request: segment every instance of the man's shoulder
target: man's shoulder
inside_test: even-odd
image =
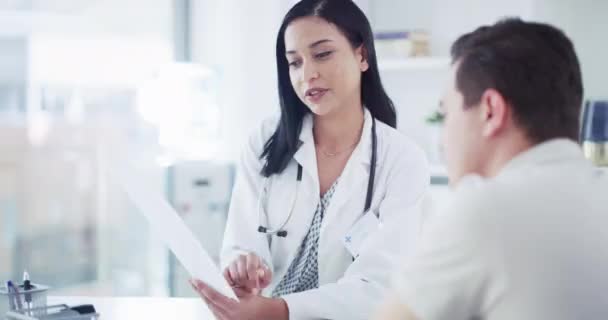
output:
[[[477,175],[470,175],[462,178],[452,193],[451,206],[454,209],[465,209],[468,211],[482,211],[491,208],[495,208],[496,201],[502,201],[506,198],[517,199],[523,186],[522,183],[513,181],[509,183],[504,183],[491,179],[487,179]]]
[[[538,210],[559,212],[602,202],[608,203],[608,196],[603,200],[597,194],[600,189],[608,190],[608,175],[600,173],[589,167],[581,166],[562,168],[558,166],[547,166],[525,170],[496,178],[487,179],[477,176],[468,176],[462,179],[453,192],[446,210],[445,214],[458,214],[473,220],[480,219],[490,223],[503,222],[507,219],[514,220],[519,218],[526,219],[531,219],[535,216],[539,216]]]
[[[515,179],[508,181],[504,181],[496,179],[488,179],[475,175],[471,175],[463,178],[452,192],[447,205],[443,207],[443,211],[438,214],[444,218],[466,224],[470,227],[491,225],[497,223],[497,220],[501,220],[506,216],[515,211],[524,211],[528,206],[528,199],[534,192],[524,179]]]

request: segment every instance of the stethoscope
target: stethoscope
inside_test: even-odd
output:
[[[296,180],[296,187],[294,199],[291,204],[288,216],[278,228],[272,229],[263,225],[262,219],[264,214],[268,218],[267,212],[263,208],[262,203],[267,194],[270,182],[270,178],[266,178],[262,192],[262,194],[258,200],[258,207],[259,221],[258,232],[270,235],[275,235],[278,237],[286,237],[288,233],[284,228],[290,220],[294,210],[298,195],[299,188],[302,178],[303,167],[299,164],[298,165]],[[363,215],[364,215],[370,210],[373,194],[373,187],[374,183],[377,158],[377,145],[376,122],[372,116],[372,146],[371,163],[367,188],[365,205]]]

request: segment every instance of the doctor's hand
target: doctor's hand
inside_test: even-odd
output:
[[[263,260],[253,253],[250,253],[246,255],[241,255],[226,268],[223,273],[226,280],[240,297],[241,293],[246,294],[253,294],[258,295],[265,288],[269,285],[272,279],[272,272],[266,265]]]
[[[239,301],[227,297],[209,286],[205,283],[199,280],[191,279],[190,282],[195,291],[200,295],[217,319],[222,320],[247,320],[251,319],[280,320],[289,320],[289,314],[287,305],[284,300],[279,298],[275,299],[262,297],[263,296],[252,294],[243,294],[239,297]]]

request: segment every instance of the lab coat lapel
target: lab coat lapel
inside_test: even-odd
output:
[[[370,162],[372,151],[371,143],[372,125],[372,116],[366,108],[365,115],[364,126],[360,140],[351,157],[348,161],[339,179],[337,187],[325,216],[323,225],[321,231],[322,236],[325,229],[335,223],[350,225],[351,219],[353,223],[363,212],[369,175]]]
[[[368,183],[371,154],[371,124],[372,120],[371,115],[367,109],[365,111],[365,121],[360,143],[354,151],[345,168],[341,176],[335,192],[328,208],[325,214],[320,236],[319,261],[320,280],[324,279],[326,274],[330,274],[336,270],[331,269],[336,266],[336,261],[343,261],[337,253],[341,252],[345,253],[345,249],[342,243],[343,238],[354,224],[363,214],[366,192]]]
[[[298,252],[300,246],[310,227],[315,211],[320,200],[319,195],[319,187],[316,156],[312,131],[312,116],[308,115],[304,118],[300,138],[301,145],[298,150],[294,155],[294,160],[298,162],[289,167],[293,171],[293,175],[289,175],[289,181],[277,185],[273,190],[275,196],[284,199],[291,199],[291,195],[284,194],[289,187],[293,188],[297,170],[297,164],[301,165],[303,169],[302,181],[299,188],[292,218],[285,228],[288,232],[288,236],[278,241],[285,241],[280,245],[285,247],[280,251],[288,254],[285,258],[285,264],[281,274],[276,274],[278,282],[282,278]],[[286,205],[284,210],[290,210]],[[289,200],[282,200],[281,202],[285,202]]]
[[[311,178],[318,195],[319,193],[319,183],[317,166],[316,153],[313,134],[313,122],[312,115],[308,114],[303,120],[302,126],[299,139],[300,141],[300,146],[294,155],[294,159],[303,167],[303,172]]]
[[[320,201],[319,195],[320,191],[318,173],[316,154],[313,132],[313,118],[311,114],[307,114],[303,120],[302,128],[300,134],[300,147],[294,155],[294,158],[298,164],[302,166],[303,172],[300,194],[300,200],[296,206],[298,209],[297,216],[292,227],[298,229],[298,235],[292,238],[299,240],[295,245],[299,245],[306,233],[311,223],[317,206]],[[305,231],[300,232],[300,229]]]

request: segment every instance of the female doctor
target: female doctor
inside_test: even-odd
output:
[[[368,319],[389,285],[389,275],[402,256],[412,249],[420,224],[419,203],[429,184],[428,168],[422,151],[396,130],[396,112],[381,84],[370,25],[363,13],[351,0],[302,0],[288,12],[279,31],[276,48],[281,115],[279,119],[266,121],[243,150],[229,212],[222,253],[225,278],[239,296],[239,302],[224,296],[199,280],[193,279],[192,284],[218,319]]]

